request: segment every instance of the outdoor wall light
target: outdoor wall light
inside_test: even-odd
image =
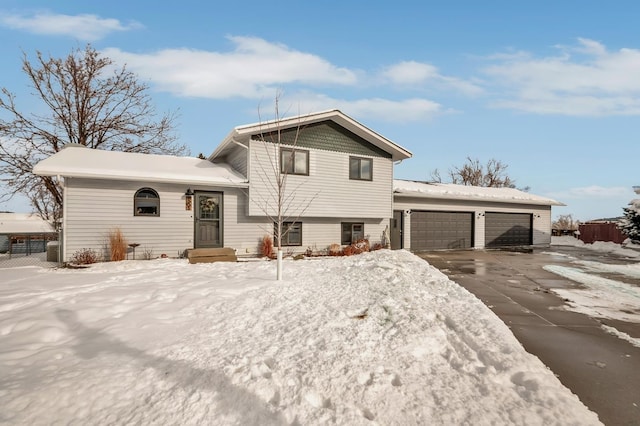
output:
[[[194,192],[190,189],[189,187],[185,193],[185,210],[189,211],[192,210],[192,197],[194,196]]]

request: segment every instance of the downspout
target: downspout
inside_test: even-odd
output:
[[[59,183],[62,182],[63,188],[63,206],[62,229],[61,227],[62,235],[62,247],[58,247],[59,263],[65,262],[67,259],[66,253],[67,249],[67,232],[66,234],[67,225],[67,190],[66,179],[62,179],[62,177],[58,174],[56,178]]]

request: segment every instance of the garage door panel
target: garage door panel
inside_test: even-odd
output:
[[[471,248],[473,245],[473,212],[451,212],[429,211],[413,211],[411,217],[411,248],[415,251],[427,250]]]
[[[485,215],[485,243],[486,247],[500,247],[509,246],[532,245],[532,215],[527,213],[510,213],[488,212]]]

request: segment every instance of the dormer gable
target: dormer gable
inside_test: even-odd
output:
[[[412,153],[370,129],[338,110],[326,111],[235,127],[209,157],[211,161],[221,160],[239,146],[248,147],[250,140],[269,140],[267,136],[271,137],[279,131],[282,143],[292,144],[298,132],[298,146],[312,148],[388,158],[394,161],[400,161],[411,157]]]

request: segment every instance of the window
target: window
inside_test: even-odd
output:
[[[342,223],[342,228],[341,245],[348,245],[365,238],[364,233],[364,223]]]
[[[301,175],[309,175],[309,152],[305,150],[301,150],[285,148],[280,148],[280,156],[281,172],[283,173]]]
[[[353,180],[372,180],[372,158],[349,157],[349,178]]]
[[[298,222],[283,222],[282,227],[282,246],[302,246],[302,223]],[[277,246],[278,239],[277,230],[277,222],[274,226],[274,240]]]
[[[160,200],[157,192],[150,188],[142,188],[135,193],[134,200],[134,216],[159,216]]]

